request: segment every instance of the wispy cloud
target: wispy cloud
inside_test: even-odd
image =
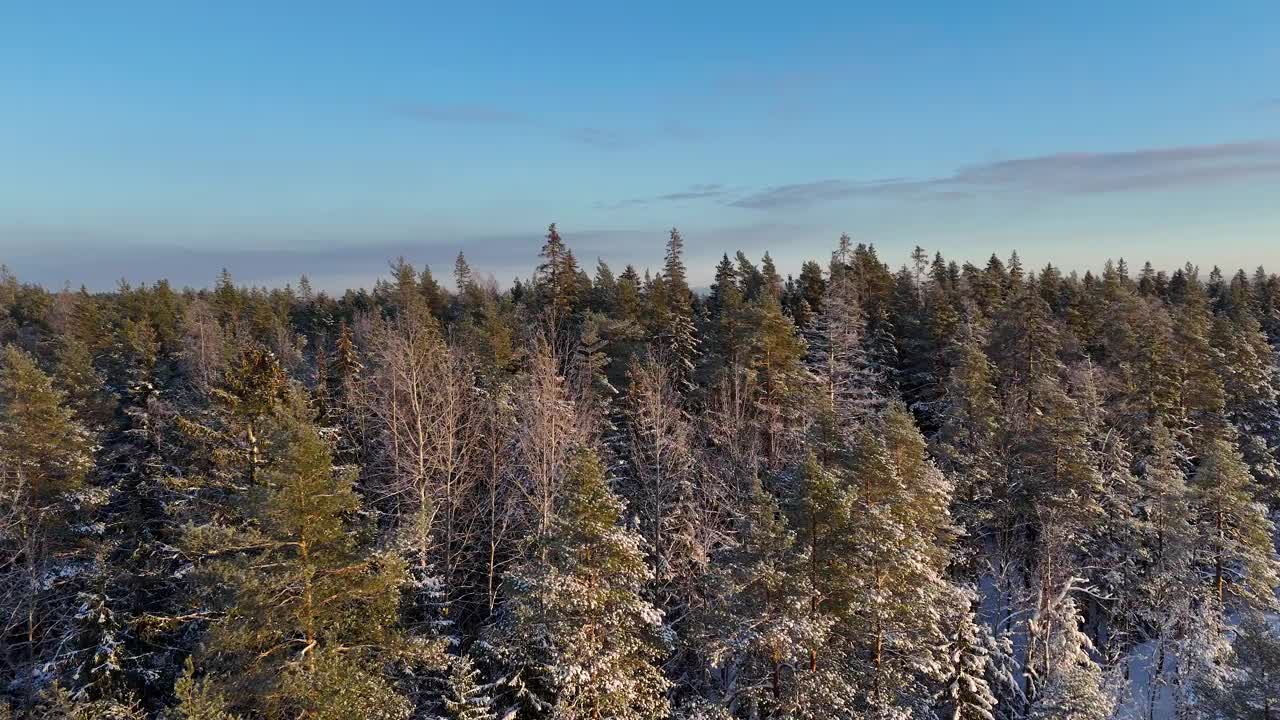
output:
[[[721,184],[694,184],[680,191],[657,195],[632,198],[615,203],[596,203],[596,207],[602,209],[617,209],[629,207],[652,205],[666,203],[674,203],[708,199],[721,198],[731,195],[733,191],[729,188]]]
[[[929,178],[892,178],[872,180],[829,179],[771,187],[728,202],[735,207],[766,210],[800,208],[846,199],[882,196],[917,198],[961,197],[957,193],[1021,192],[1063,195],[1144,191],[1183,187],[1199,187],[1264,177],[1280,177],[1280,140],[1260,140],[1244,142],[1146,149],[1117,152],[1083,152],[1051,154],[961,167],[951,175]]]

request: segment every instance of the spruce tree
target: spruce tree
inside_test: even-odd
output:
[[[1280,633],[1264,615],[1248,612],[1234,629],[1234,639],[1220,679],[1202,680],[1197,688],[1199,709],[1205,717],[1223,720],[1270,720],[1280,714]]]
[[[697,362],[699,344],[694,321],[693,296],[688,286],[683,258],[683,240],[678,230],[673,228],[670,233],[660,288],[660,296],[655,304],[655,339],[670,367],[676,382],[682,393],[687,395],[693,390],[693,377]]]
[[[821,309],[804,332],[808,347],[807,362],[820,384],[821,392],[837,423],[846,437],[882,406],[884,399],[879,393],[881,382],[867,355],[865,342],[866,326],[853,281],[848,274],[834,269],[821,304]]]
[[[480,673],[469,656],[463,655],[452,658],[450,668],[442,698],[443,711],[442,720],[497,720],[497,714],[493,708],[492,687],[481,682]]]
[[[541,262],[536,271],[537,290],[539,301],[551,320],[554,326],[567,320],[572,313],[578,309],[579,289],[578,266],[571,250],[566,246],[557,229],[556,224],[552,223],[548,228],[545,242],[540,253]]]
[[[1151,453],[1139,463],[1138,482],[1141,488],[1141,498],[1137,507],[1138,524],[1128,544],[1136,546],[1132,552],[1142,573],[1140,582],[1129,602],[1136,606],[1147,635],[1154,644],[1150,685],[1147,702],[1153,703],[1156,695],[1168,681],[1166,670],[1177,646],[1177,638],[1185,632],[1189,618],[1190,598],[1199,597],[1198,582],[1191,562],[1197,540],[1193,527],[1189,492],[1184,471],[1171,432],[1158,424],[1152,435]]]
[[[964,602],[964,607],[957,613],[945,650],[946,655],[945,678],[939,705],[939,716],[951,720],[994,720],[994,709],[997,701],[988,684],[986,674],[990,662],[988,644],[980,635],[987,630],[978,623],[972,610]],[[959,594],[959,600],[972,602],[976,597],[976,593],[969,592]]]
[[[710,340],[704,358],[702,385],[713,384],[727,374],[731,374],[731,369],[745,362],[746,352],[744,338],[747,322],[746,305],[737,270],[726,254],[718,265],[707,303],[706,327],[702,333]]]
[[[1028,720],[1105,720],[1110,717],[1116,703],[1108,692],[1102,670],[1090,654],[1093,648],[1088,638],[1078,627],[1078,614],[1073,600],[1068,597],[1055,604],[1050,614],[1038,618],[1048,627],[1043,658],[1047,667],[1035,700],[1030,706],[1027,716]]]
[[[1205,454],[1206,442],[1224,433],[1227,422],[1224,384],[1217,371],[1223,362],[1222,352],[1213,345],[1211,339],[1213,320],[1204,290],[1193,269],[1188,268],[1184,273],[1185,278],[1181,304],[1174,313],[1174,346],[1178,351],[1181,388],[1175,419],[1179,441],[1193,454]]]

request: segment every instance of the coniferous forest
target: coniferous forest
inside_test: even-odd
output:
[[[1276,520],[1280,506],[1280,276],[1256,272],[1130,266],[1118,258],[1083,274],[1023,266],[1016,255],[975,265],[918,248],[906,258],[886,258],[847,237],[785,279],[770,257],[723,256],[707,293],[690,290],[680,233],[672,229],[661,269],[583,267],[552,224],[533,275],[502,288],[458,256],[450,281],[400,259],[371,291],[316,292],[305,279],[285,289],[243,288],[225,270],[211,290],[121,283],[113,293],[43,289],[4,272],[0,297],[0,718],[274,720],[553,718],[1071,720],[1280,717]]]

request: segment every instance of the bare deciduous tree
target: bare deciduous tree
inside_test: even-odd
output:
[[[480,458],[482,413],[477,409],[474,373],[467,356],[450,350],[431,318],[406,316],[386,323],[375,332],[372,365],[359,396],[374,424],[378,446],[374,474],[393,510],[397,541],[417,567],[420,582],[428,582],[428,575],[436,574],[443,585],[446,604],[456,600],[471,531],[472,514],[468,510]]]

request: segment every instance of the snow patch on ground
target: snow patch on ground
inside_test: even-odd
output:
[[[1158,640],[1150,640],[1135,647],[1128,657],[1126,663],[1128,682],[1120,694],[1116,717],[1122,720],[1167,720],[1174,717],[1175,703],[1170,680],[1174,676],[1175,668],[1172,654],[1166,651],[1163,658],[1159,657]],[[1158,662],[1164,667],[1157,668]]]

